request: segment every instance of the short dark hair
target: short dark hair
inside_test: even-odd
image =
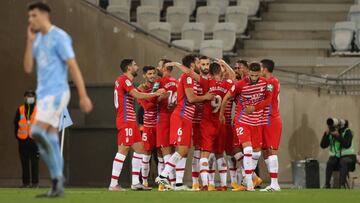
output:
[[[210,58],[204,55],[199,55],[198,59],[199,57],[199,60],[205,60],[210,59]]]
[[[237,60],[236,64],[237,63],[244,65],[245,67],[249,67],[248,62],[249,61],[243,60]]]
[[[256,62],[251,62],[253,63],[250,63],[249,67],[250,71],[256,71],[254,72],[261,71],[261,68],[260,63]]]
[[[163,65],[164,67],[165,64],[173,62],[171,60],[164,58],[163,58],[159,60],[163,62],[162,66]],[[168,66],[166,69],[171,72],[173,69],[173,67],[172,66]]]
[[[38,2],[31,3],[28,7],[28,11],[32,11],[31,10],[37,9],[44,12],[50,13],[51,11],[51,9],[49,5],[41,1],[36,1]]]
[[[212,75],[216,75],[220,73],[221,71],[221,67],[219,63],[215,62],[214,62],[210,64],[209,69],[209,73]]]
[[[143,69],[142,68],[144,74],[145,74],[149,71],[151,70],[155,70],[155,67],[153,66],[144,66]]]
[[[271,74],[274,70],[274,68],[275,64],[273,60],[269,59],[264,59],[262,60],[261,61],[261,62],[264,68],[266,68]]]
[[[191,63],[195,63],[195,62],[197,58],[198,57],[192,54],[189,54],[182,58],[182,64],[188,68],[190,68],[191,64]]]
[[[130,66],[134,60],[135,59],[123,59],[120,64],[120,67],[121,69],[124,73],[127,72],[129,64]]]
[[[26,90],[24,93],[24,97],[29,96],[36,96],[36,94],[34,90]]]

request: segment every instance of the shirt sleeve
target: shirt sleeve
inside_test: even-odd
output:
[[[240,93],[242,89],[242,85],[241,82],[237,82],[237,83],[232,85],[230,89],[230,93],[232,97],[234,97],[239,93]]]
[[[127,79],[121,80],[120,84],[121,88],[125,90],[127,92],[129,92],[135,88],[130,80],[126,78]]]
[[[60,37],[57,43],[56,49],[58,54],[63,61],[66,61],[70,59],[75,58],[75,54],[72,45],[72,41],[70,37],[68,36],[63,36],[65,37]]]
[[[195,87],[194,86],[194,81],[192,77],[188,75],[187,74],[184,78],[184,80],[182,82],[184,86],[184,89],[191,88]]]
[[[255,110],[258,110],[263,109],[268,106],[271,102],[272,100],[273,88],[274,88],[272,84],[271,83],[267,83],[265,91],[265,96],[264,100],[256,105],[255,106]]]

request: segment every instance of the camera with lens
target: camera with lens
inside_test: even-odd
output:
[[[326,122],[329,129],[329,132],[335,132],[336,130],[340,130],[340,129],[345,127],[346,125],[346,121],[343,119],[332,118],[328,118]]]

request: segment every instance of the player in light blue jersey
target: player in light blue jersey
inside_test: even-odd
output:
[[[34,124],[31,130],[32,137],[37,143],[42,158],[49,169],[53,185],[49,192],[44,194],[39,195],[36,197],[58,197],[63,196],[64,192],[63,161],[59,147],[58,127],[61,113],[67,106],[70,98],[70,94],[67,76],[69,71],[78,91],[80,102],[80,107],[82,111],[87,113],[92,110],[92,103],[87,94],[82,76],[76,61],[71,39],[69,35],[61,29],[51,24],[49,16],[50,12],[50,8],[47,4],[40,2],[30,4],[28,9],[29,19],[29,24],[27,34],[27,41],[24,59],[24,68],[26,73],[31,73],[34,68],[34,64],[36,64],[37,78],[37,83],[38,109]]]

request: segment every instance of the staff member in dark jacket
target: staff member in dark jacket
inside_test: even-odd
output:
[[[329,159],[327,163],[326,172],[326,179],[325,188],[330,188],[330,181],[332,176],[332,172],[338,168],[340,175],[340,187],[346,187],[346,179],[349,171],[354,170],[355,165],[356,161],[355,148],[354,142],[353,135],[351,131],[348,126],[348,121],[340,120],[339,127],[333,129],[329,128],[324,134],[321,141],[320,146],[324,149],[329,147],[329,151],[330,155]]]
[[[34,91],[29,90],[24,93],[24,103],[17,109],[14,121],[14,130],[15,136],[18,141],[19,153],[21,162],[22,170],[22,184],[21,188],[38,187],[39,177],[39,156],[38,149],[34,141],[30,137],[30,130],[35,118],[36,112],[36,96]],[[30,183],[30,167],[31,169],[31,186]]]

